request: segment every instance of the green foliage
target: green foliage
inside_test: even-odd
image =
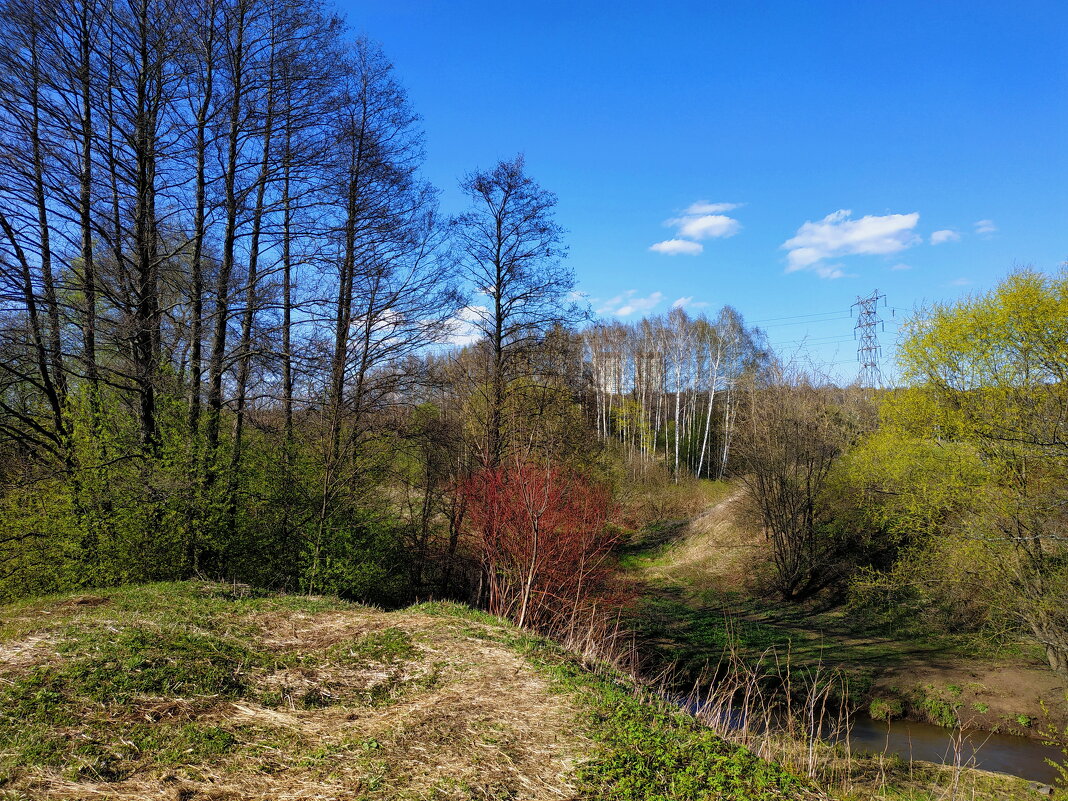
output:
[[[184,428],[183,407],[181,403],[162,401],[158,410],[160,439],[157,452],[148,457],[139,444],[139,430],[134,416],[126,410],[115,393],[105,393],[93,401],[84,390],[70,394],[67,420],[71,428],[69,443],[72,468],[66,476],[56,473],[45,479],[31,474],[23,487],[16,483],[0,499],[4,511],[0,541],[14,542],[7,552],[0,544],[0,556],[9,557],[11,570],[0,582],[0,601],[36,593],[61,591],[81,586],[105,586],[119,583],[175,579],[185,572],[186,545],[189,529],[188,502],[193,490],[190,447]]]
[[[1046,759],[1047,764],[1054,768],[1057,773],[1056,783],[1061,787],[1068,788],[1068,725],[1060,732],[1054,726],[1047,724],[1041,734],[1044,745],[1059,747],[1064,758],[1057,760]]]
[[[622,440],[635,443],[643,451],[650,450],[655,446],[653,429],[641,403],[633,398],[627,397],[617,406],[612,408],[611,412],[612,431],[617,434]]]
[[[914,610],[946,628],[1025,631],[1045,647],[1050,666],[1068,676],[1068,551],[1058,533],[1064,527],[1068,480],[1068,450],[1060,433],[1068,406],[1068,272],[1052,278],[1029,270],[1014,273],[988,294],[930,308],[909,323],[901,351],[902,370],[910,386],[887,394],[881,408],[882,427],[844,460],[845,483],[861,493],[867,518],[897,538],[901,549],[897,565],[864,575],[854,589],[854,601],[863,606]]]
[[[322,532],[309,532],[301,554],[301,560],[305,567],[300,577],[300,590],[322,594],[336,594],[342,597],[393,606],[405,602],[409,589],[406,565],[408,558],[398,527],[378,517],[354,509],[348,515],[330,519]]]
[[[728,743],[689,716],[657,698],[637,692],[626,678],[609,670],[599,674],[581,667],[555,647],[537,638],[521,637],[514,643],[533,663],[552,676],[559,690],[574,693],[584,706],[583,717],[595,741],[596,750],[578,772],[584,796],[612,801],[710,801],[715,798],[742,801],[803,797],[815,788],[807,781],[761,759],[745,749]]]
[[[893,719],[900,718],[904,715],[904,705],[901,699],[895,698],[877,698],[871,699],[868,710],[869,716],[874,719],[879,720],[889,721]]]
[[[933,686],[921,686],[912,691],[911,704],[915,711],[932,724],[946,728],[956,728],[960,723],[958,712],[960,704],[951,690],[944,693]]]
[[[899,395],[889,394],[882,405],[883,424],[879,430],[868,437],[843,459],[838,480],[846,485],[863,490],[870,519],[905,543],[914,542],[939,531],[943,525],[957,514],[989,476],[989,470],[970,443],[938,441],[909,434],[904,424],[898,422],[899,415],[923,413],[906,405],[904,397],[917,397],[907,390]]]
[[[324,470],[310,442],[295,454],[291,466],[279,457],[278,442],[256,430],[245,434],[241,470],[230,470],[230,444],[225,436],[210,465],[200,440],[189,437],[187,405],[161,392],[157,413],[158,443],[151,454],[141,444],[138,420],[115,391],[102,391],[94,401],[81,389],[70,394],[68,415],[72,469],[65,474],[19,476],[0,495],[0,601],[79,588],[181,579],[199,573],[261,586],[331,593],[395,606],[410,599],[407,568],[411,560],[402,535],[402,526],[366,492],[340,494],[324,519],[317,519]],[[382,478],[374,472],[393,456],[384,445],[377,454],[369,444],[363,457],[369,487]],[[217,477],[210,485],[204,478],[209,465]]]

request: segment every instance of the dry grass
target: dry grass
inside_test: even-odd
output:
[[[57,642],[57,637],[51,633],[37,633],[19,639],[0,641],[0,681],[6,673],[15,673],[46,661],[54,657],[54,648]]]
[[[297,611],[271,609],[249,616],[249,620],[260,630],[260,641],[268,648],[279,650],[320,650],[371,632],[381,631],[391,625],[389,617],[373,609],[364,607],[355,607],[350,609],[312,613]]]
[[[439,799],[563,799],[575,796],[570,777],[588,744],[574,728],[577,711],[567,696],[549,691],[548,681],[505,644],[496,642],[490,624],[407,612],[387,613],[361,607],[311,612],[268,606],[229,623],[260,632],[258,647],[308,661],[308,666],[283,661],[284,667],[252,676],[255,691],[243,698],[138,698],[121,710],[125,719],[170,725],[215,726],[232,736],[236,747],[208,760],[166,767],[147,758],[133,773],[113,781],[72,775],[70,769],[31,768],[5,786],[0,776],[0,799],[162,799],[187,801],[235,799],[363,799],[367,801]],[[42,633],[0,644],[4,669],[55,659],[55,633]],[[71,738],[83,736],[76,725],[65,732]],[[301,704],[314,689],[316,704]]]
[[[738,522],[743,502],[741,495],[736,492],[691,518],[680,530],[674,543],[657,559],[646,567],[644,572],[647,579],[664,580],[686,586],[697,592],[710,589],[728,591],[746,587],[753,573],[754,565],[766,560],[766,544],[758,532]]]

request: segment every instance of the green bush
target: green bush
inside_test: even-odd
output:
[[[904,713],[904,706],[901,699],[893,698],[888,699],[880,698],[873,698],[869,705],[869,714],[873,719],[887,721],[903,717]]]

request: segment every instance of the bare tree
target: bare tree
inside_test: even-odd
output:
[[[816,593],[835,579],[837,541],[827,528],[830,516],[821,496],[834,463],[858,434],[859,416],[849,410],[855,396],[832,385],[819,385],[808,375],[791,367],[774,367],[764,380],[749,387],[742,402],[742,437],[738,449],[742,472],[741,482],[746,489],[749,502],[769,544],[774,570],[772,581],[775,590],[787,599],[800,599]]]
[[[565,252],[562,244],[563,230],[554,220],[553,212],[557,199],[526,174],[522,155],[499,163],[492,170],[469,173],[461,182],[461,188],[471,201],[471,209],[452,220],[454,240],[460,254],[463,273],[478,296],[468,308],[470,319],[483,338],[486,350],[485,389],[486,420],[482,462],[491,469],[500,463],[505,446],[502,436],[503,414],[509,383],[521,373],[519,356],[555,325],[576,319],[580,311],[568,296],[574,286],[574,276],[561,262]]]

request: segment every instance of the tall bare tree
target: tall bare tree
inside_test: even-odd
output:
[[[501,461],[505,443],[502,438],[503,411],[510,381],[521,375],[520,356],[555,325],[577,319],[580,310],[569,296],[575,286],[572,272],[563,266],[563,230],[552,216],[558,199],[526,174],[523,156],[499,163],[491,170],[470,172],[460,183],[471,204],[470,210],[453,219],[454,240],[461,256],[462,271],[477,296],[468,308],[470,320],[483,337],[486,350],[485,435],[482,458],[486,467],[496,467]]]

